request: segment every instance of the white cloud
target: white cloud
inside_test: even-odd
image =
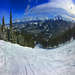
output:
[[[39,14],[45,16],[49,16],[47,15],[51,16],[50,15],[54,17],[54,16],[59,15],[69,18],[73,20],[75,20],[75,6],[73,2],[71,1],[73,0],[51,0],[50,2],[36,6],[37,7],[34,7],[27,12],[27,15],[33,15],[31,16],[35,15],[33,16],[38,16]],[[52,10],[52,8],[53,8],[53,9]]]
[[[63,8],[72,14],[75,14],[75,6],[72,0],[61,0],[63,1],[59,0],[52,0],[50,1],[57,4],[54,6],[58,7]]]
[[[75,15],[75,6],[73,2],[71,1],[73,0],[61,0],[63,1],[59,0],[52,0],[48,3],[47,3],[37,6],[36,8],[40,9],[45,8],[54,7],[58,8],[62,8],[69,12],[71,14]],[[35,7],[34,6],[34,8],[35,8]]]

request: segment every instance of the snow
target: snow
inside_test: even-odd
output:
[[[33,48],[23,47],[16,44],[11,44],[11,43],[0,40],[0,75],[75,75],[75,40],[71,41],[71,42],[64,45],[58,48],[54,49],[42,49],[38,47]]]

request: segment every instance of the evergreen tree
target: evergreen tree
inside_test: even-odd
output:
[[[7,28],[7,40],[10,41],[10,30],[11,29]]]
[[[12,11],[10,9],[10,41],[12,42],[13,41],[13,37],[12,26]]]
[[[12,30],[12,11],[10,9],[10,30]]]
[[[4,32],[5,24],[5,20],[3,15],[2,22],[2,32]]]

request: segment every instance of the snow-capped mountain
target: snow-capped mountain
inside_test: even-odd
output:
[[[68,13],[65,9],[59,8],[55,8],[51,7],[53,8],[49,7],[51,8],[47,7],[49,8],[39,8],[41,9],[37,8],[34,8],[29,11],[25,16],[27,17],[29,15],[30,18],[33,17],[33,19],[36,19],[37,16],[37,19],[41,19],[42,20],[47,18],[51,19],[49,18],[56,18],[54,17],[59,15],[63,17],[63,19],[68,20],[72,20],[70,21],[75,20],[75,16],[71,14]]]
[[[74,9],[75,11],[75,6],[72,2],[71,0],[67,1],[68,0],[64,0],[63,2],[59,0],[56,0],[52,1],[48,3],[42,4],[32,8],[26,13],[25,12],[25,16],[35,17],[33,18],[38,17],[40,20],[40,17],[44,18],[42,17],[46,18],[44,17],[53,18],[56,16],[60,15],[61,16],[66,20],[67,19],[68,20],[72,20],[70,21],[75,20],[75,16]],[[66,3],[66,4],[65,5],[65,3]]]
[[[69,1],[65,0],[61,1],[62,0],[50,0],[49,2],[44,4],[38,5],[30,9],[26,12],[24,14],[24,18],[19,20],[14,21],[17,22],[19,21],[22,22],[36,20],[44,20],[52,18],[56,18],[54,17],[59,15],[63,17],[63,19],[68,20],[72,20],[70,21],[74,20],[75,22],[75,6],[73,2],[73,0],[67,0]]]
[[[14,28],[15,29],[16,29],[21,32],[24,33],[31,34],[35,36],[38,35],[42,34],[44,38],[48,39],[48,38],[53,36],[54,37],[58,35],[58,36],[69,29],[69,28],[73,28],[71,27],[75,26],[75,23],[72,21],[75,21],[75,15],[73,11],[75,10],[73,9],[75,9],[73,4],[71,2],[71,5],[67,3],[66,4],[68,6],[62,6],[65,5],[65,4],[63,1],[61,4],[60,0],[56,0],[56,1],[54,0],[53,2],[40,5],[32,8],[26,13],[25,12],[25,17],[23,19],[19,20],[18,20],[13,24]],[[66,0],[65,1],[66,3]]]

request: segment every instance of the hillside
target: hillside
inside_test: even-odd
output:
[[[55,49],[42,49],[36,46],[36,47],[32,49],[33,48],[23,47],[16,44],[13,44],[0,40],[0,75],[75,75],[75,40],[72,41],[67,43],[60,47]]]

